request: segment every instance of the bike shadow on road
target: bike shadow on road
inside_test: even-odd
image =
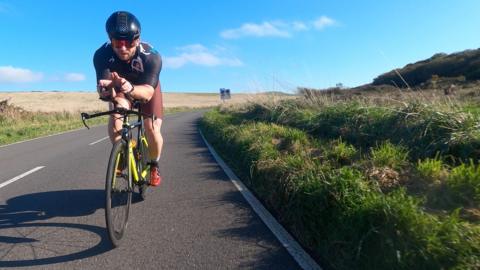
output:
[[[42,192],[22,195],[7,200],[5,205],[0,205],[0,268],[5,267],[34,266],[61,263],[91,257],[112,250],[105,228],[99,226],[67,222],[69,218],[87,216],[104,207],[104,190],[63,190],[58,191]]]

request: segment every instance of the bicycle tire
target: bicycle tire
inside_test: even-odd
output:
[[[113,145],[110,156],[108,165],[105,190],[106,194],[105,199],[106,199],[105,212],[106,225],[109,237],[113,246],[118,247],[125,233],[128,223],[129,212],[132,199],[132,182],[131,169],[128,165],[128,151],[126,142],[120,140]],[[120,220],[115,214],[120,214]],[[120,173],[116,172],[120,169]]]

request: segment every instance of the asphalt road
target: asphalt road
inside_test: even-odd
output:
[[[105,229],[104,208],[104,182],[107,161],[111,145],[107,139],[90,145],[106,136],[106,127],[96,127],[89,130],[84,129],[7,146],[0,148],[0,185],[9,180],[15,181],[0,188],[0,268],[22,267],[40,269],[299,269],[297,264],[253,211],[211,156],[197,131],[197,123],[201,112],[167,115],[162,128],[165,144],[160,166],[163,178],[161,186],[149,189],[147,201],[139,201],[136,196],[131,210],[127,235],[120,247],[112,249]],[[21,178],[17,177],[28,171],[32,172]]]

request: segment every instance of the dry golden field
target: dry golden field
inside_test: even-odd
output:
[[[73,112],[82,111],[88,111],[103,110],[108,108],[108,104],[98,99],[98,95],[94,92],[0,92],[0,101],[7,99],[9,104],[13,104],[29,111],[40,111],[44,112],[65,111]],[[222,103],[219,94],[207,93],[163,93],[164,108],[181,107],[198,108],[218,105]],[[260,99],[261,98],[269,99],[279,97],[265,94],[232,94],[232,98],[225,103],[230,104],[236,104]]]

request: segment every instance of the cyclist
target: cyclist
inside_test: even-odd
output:
[[[163,144],[163,138],[161,134],[161,128],[163,116],[163,104],[159,78],[162,65],[161,55],[148,44],[140,41],[141,26],[137,18],[131,13],[124,11],[116,11],[106,20],[106,29],[110,42],[105,43],[95,52],[93,60],[96,72],[97,82],[97,90],[101,99],[109,102],[110,109],[117,107],[131,109],[133,100],[141,100],[141,110],[148,114],[153,114],[156,118],[145,118],[145,128],[151,162],[150,183],[154,187],[160,184],[161,178],[158,167]],[[109,121],[108,133],[112,143],[121,139],[120,132],[123,122],[119,115],[112,115]]]

